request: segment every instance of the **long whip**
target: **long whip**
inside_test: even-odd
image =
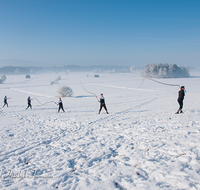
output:
[[[180,89],[180,85],[169,84],[161,82],[158,81],[151,78],[149,78],[145,77],[142,82],[142,84],[137,88],[140,88],[143,84],[145,79],[148,79],[160,84],[170,86],[178,86]]]
[[[54,102],[55,104],[55,101],[50,101],[42,104],[37,98],[34,98],[40,105],[37,106],[42,106],[46,104]]]
[[[97,99],[99,101],[95,93],[89,91],[85,89],[80,80],[80,83],[83,89],[87,92],[94,95]]]

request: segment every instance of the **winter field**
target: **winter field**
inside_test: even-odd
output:
[[[8,100],[9,107],[0,108],[0,144],[0,189],[17,189],[30,189],[51,190],[55,189],[112,190],[116,189],[129,190],[184,189],[189,189],[193,190],[200,189],[200,71],[191,72],[191,78],[167,79],[160,79],[161,82],[172,84],[185,85],[187,91],[184,102],[183,114],[175,114],[178,108],[177,99],[179,88],[175,87],[162,85],[146,79],[139,89],[143,79],[138,73],[134,74],[119,74],[101,73],[99,78],[94,78],[92,73],[56,73],[33,75],[28,79],[23,75],[7,75],[7,79],[0,87],[1,105],[5,95],[12,98]],[[58,106],[51,101],[58,101],[58,93],[59,87],[65,85],[73,88],[74,96],[69,98],[62,98],[65,112],[57,113]],[[100,115],[98,114],[99,104],[94,96],[86,92],[80,85],[80,80],[87,91],[93,92],[97,95],[104,93],[109,114],[103,109]],[[32,100],[33,109],[25,110],[28,96],[37,99]],[[55,80],[58,76],[62,77],[58,84],[50,85],[50,81]],[[48,103],[42,106],[37,101],[44,103]]]

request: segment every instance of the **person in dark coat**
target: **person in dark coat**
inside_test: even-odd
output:
[[[30,107],[32,110],[31,100],[34,100],[30,98],[30,95],[27,100],[28,105],[26,109],[28,109]]]
[[[104,110],[105,109],[107,114],[109,114],[107,110],[107,108],[105,102],[105,97],[104,99],[103,95],[102,93],[98,101],[100,102],[100,106],[99,113],[98,113],[99,115],[101,111],[104,106]]]
[[[6,97],[8,96],[5,96],[4,99],[4,103],[3,108],[6,104],[8,108],[9,107],[7,101],[7,99],[11,99]]]
[[[185,87],[183,86],[181,86],[180,91],[178,93],[178,100],[177,100],[179,104],[179,108],[177,112],[176,113],[176,114],[183,113],[182,109],[183,107],[183,102],[185,94]]]
[[[59,102],[55,103],[58,105],[59,105],[58,112],[59,114],[61,108],[63,111],[64,112],[65,112],[63,106],[63,104],[61,98],[59,98]]]

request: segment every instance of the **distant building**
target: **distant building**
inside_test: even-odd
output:
[[[31,78],[31,76],[27,74],[26,76],[27,80],[29,78]]]

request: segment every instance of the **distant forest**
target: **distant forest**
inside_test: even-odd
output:
[[[125,67],[117,66],[82,66],[70,65],[66,65],[68,66],[59,67],[55,66],[51,67],[36,67],[32,66],[26,67],[6,66],[0,68],[0,73],[3,74],[33,74],[38,73],[55,72],[82,72],[86,71],[101,72],[130,72],[130,67],[123,66]]]

